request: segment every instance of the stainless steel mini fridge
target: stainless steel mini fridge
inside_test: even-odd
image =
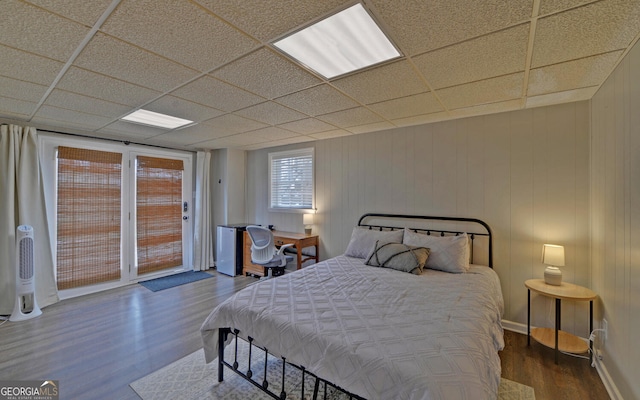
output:
[[[230,224],[228,225],[221,225],[217,226],[216,252],[216,268],[218,272],[231,276],[241,275],[243,262],[243,234],[249,224]]]

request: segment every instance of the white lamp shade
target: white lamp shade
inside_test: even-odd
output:
[[[542,251],[542,260],[543,264],[547,265],[556,266],[556,267],[565,265],[564,247],[559,245],[548,244],[544,244]]]
[[[313,214],[303,214],[303,224],[306,225],[311,225],[314,223],[314,219]]]

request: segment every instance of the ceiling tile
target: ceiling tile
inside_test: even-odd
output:
[[[450,113],[446,112],[438,112],[434,113],[414,116],[410,117],[402,118],[391,120],[397,127],[411,126],[436,122],[451,119]]]
[[[178,130],[165,133],[154,138],[166,143],[170,143],[184,145],[188,145],[231,135],[227,132],[225,133],[215,129],[210,126],[203,124],[199,124]]]
[[[352,133],[346,130],[338,129],[334,129],[336,130],[327,131],[309,135],[317,140],[328,139],[352,135]]]
[[[407,61],[404,60],[355,74],[332,82],[332,84],[350,96],[364,104],[369,104],[404,96],[420,93],[428,90],[427,86]]]
[[[111,118],[117,118],[127,113],[131,108],[127,106],[106,101],[57,89],[54,89],[43,104],[50,106],[99,116]]]
[[[4,77],[0,76],[0,96],[6,97],[18,100],[22,100],[35,103],[38,103],[47,90],[47,86],[40,85]]]
[[[33,113],[38,103],[31,102],[10,98],[4,97],[0,95],[0,116],[8,118],[26,119]],[[2,83],[0,79],[0,84]]]
[[[302,119],[307,117],[306,115],[293,110],[273,102],[266,102],[237,111],[235,114],[265,123],[274,125]]]
[[[412,60],[432,87],[436,89],[448,87],[521,71],[525,70],[529,32],[529,23],[515,27],[418,56]]]
[[[328,124],[315,118],[307,118],[279,125],[279,127],[302,134],[310,134],[333,130],[336,128],[332,125]]]
[[[228,114],[220,117],[214,118],[203,122],[203,124],[213,129],[214,134],[219,137],[222,136],[226,136],[243,132],[251,131],[268,126],[266,124],[245,118],[232,114]]]
[[[383,0],[372,0],[374,7],[384,23],[389,26],[391,36],[395,39],[396,43],[407,55],[411,56],[466,40],[528,20],[532,13],[532,0],[512,0],[508,1],[496,0],[479,1],[475,0],[432,0],[428,1],[400,0],[391,1]]]
[[[372,132],[394,128],[396,126],[391,123],[386,121],[382,121],[384,122],[379,122],[371,124],[360,125],[347,128],[348,130],[354,134],[358,134]]]
[[[318,116],[319,119],[341,128],[346,128],[380,122],[384,120],[383,119],[369,110],[363,107],[359,107],[353,109],[345,110]]]
[[[229,112],[235,111],[264,101],[264,99],[241,89],[235,87],[209,76],[204,76],[172,92],[173,95],[214,108]]]
[[[201,121],[217,117],[223,115],[223,111],[208,107],[179,98],[174,96],[166,95],[150,103],[143,106],[144,109],[194,121]]]
[[[98,33],[88,44],[75,61],[74,65],[128,82],[135,83],[151,89],[162,91],[170,90],[197,76],[197,72],[161,57],[133,46],[117,39]]]
[[[34,121],[37,121],[45,119],[58,121],[62,123],[65,121],[72,121],[78,127],[83,127],[84,129],[95,130],[111,122],[114,119],[93,114],[89,114],[68,109],[59,108],[46,105],[42,105],[36,113],[34,117]]]
[[[341,6],[346,2],[342,0],[265,0],[261,1],[231,0],[222,2],[217,0],[196,0],[201,4],[222,18],[237,26],[244,31],[262,41],[270,41],[274,38],[309,22],[332,11],[337,7]]]
[[[248,132],[251,134],[269,141],[285,139],[300,136],[299,134],[283,129],[276,127],[266,127],[254,131]]]
[[[147,138],[156,136],[167,132],[169,130],[155,127],[122,121],[116,121],[97,131],[104,134],[110,134],[123,135],[124,137],[143,138]]]
[[[232,136],[227,137],[206,141],[195,143],[194,147],[198,148],[214,150],[214,149],[231,148],[239,146],[239,144],[232,140]]]
[[[63,15],[67,18],[74,20],[89,26],[93,26],[104,12],[111,4],[114,0],[94,0],[88,1],[66,0],[28,0],[28,2],[51,11],[56,14]]]
[[[354,107],[359,104],[328,85],[324,84],[285,96],[276,99],[277,102],[284,105],[312,116],[323,114]]]
[[[0,45],[0,54],[2,54],[2,62],[0,62],[0,76],[3,76],[25,81],[36,83],[48,86],[52,83],[64,65],[57,61],[15,49]]]
[[[442,111],[443,107],[431,92],[427,92],[411,96],[404,97],[379,103],[369,105],[368,107],[375,112],[390,120],[403,118]]]
[[[523,104],[522,99],[516,99],[512,100],[500,101],[487,104],[479,104],[468,107],[453,110],[449,113],[452,118],[463,118],[473,116],[492,114],[521,109]]]
[[[195,4],[186,0],[128,0],[122,2],[102,27],[102,31],[187,66],[205,72],[231,61],[258,46],[259,42],[249,37]],[[137,29],[130,29],[133,25]]]
[[[25,3],[15,0],[1,0],[0,5],[0,13],[3,17],[0,26],[0,43],[16,48],[65,62],[89,32],[89,28]]]
[[[599,0],[540,0],[540,8],[539,15],[545,15],[563,10],[574,7],[579,5],[593,2]]]
[[[257,143],[264,143],[270,141],[261,136],[257,135],[253,132],[247,132],[225,137],[220,139],[215,139],[220,141],[224,140],[227,141],[235,146],[242,146],[249,145]]]
[[[29,120],[29,124],[36,126],[41,126],[45,129],[53,127],[57,130],[65,132],[70,131],[74,133],[78,133],[85,135],[90,131],[89,137],[101,137],[112,138],[113,135],[106,135],[106,136],[96,133],[92,127],[96,124],[87,125],[81,120],[70,119],[60,120],[60,115],[58,114],[55,119],[42,117],[37,116]],[[126,137],[130,139],[130,135]]]
[[[116,103],[128,105],[135,107],[139,106],[159,96],[161,92],[156,91],[132,84],[79,68],[71,67],[65,74],[56,87],[65,90]]]
[[[320,80],[295,64],[270,50],[265,47],[212,73],[215,77],[245,89],[266,98],[271,99],[293,92],[301,90],[320,83]]]
[[[437,94],[447,109],[456,109],[480,104],[493,103],[522,97],[524,73],[518,73],[509,75],[485,80],[444,89],[438,90]]]
[[[531,70],[530,74],[527,95],[532,96],[555,92],[560,92],[572,89],[593,86],[599,86],[607,78],[622,55],[624,51],[618,51],[597,56],[585,58]]]
[[[245,150],[256,150],[264,148],[269,148],[278,146],[282,146],[301,143],[309,142],[314,140],[313,138],[306,136],[300,135],[298,136],[292,137],[284,139],[268,141],[263,143],[253,144],[242,146],[241,148]]]
[[[591,4],[547,17],[539,19],[537,23],[532,61],[532,68],[537,68],[543,66],[626,48],[636,37],[640,23],[640,0],[609,0]],[[597,21],[597,23],[585,23],[585,21]]]
[[[526,107],[528,108],[573,102],[588,100],[598,91],[598,87],[587,87],[589,88],[584,88],[542,95],[528,97],[526,101]]]

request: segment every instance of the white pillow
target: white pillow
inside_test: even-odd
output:
[[[426,268],[454,273],[465,273],[469,268],[469,251],[468,238],[466,232],[457,236],[449,236],[429,235],[415,232],[409,229],[405,228],[403,239],[403,244],[414,246],[422,246],[430,249],[430,253],[424,268]]]
[[[344,255],[357,258],[366,258],[373,250],[378,240],[381,244],[394,242],[401,243],[403,236],[403,230],[385,231],[381,231],[367,228],[355,227],[352,232],[351,238]]]

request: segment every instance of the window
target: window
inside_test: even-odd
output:
[[[283,152],[269,153],[270,208],[280,210],[305,210],[314,208],[314,152],[313,148],[303,149]]]

